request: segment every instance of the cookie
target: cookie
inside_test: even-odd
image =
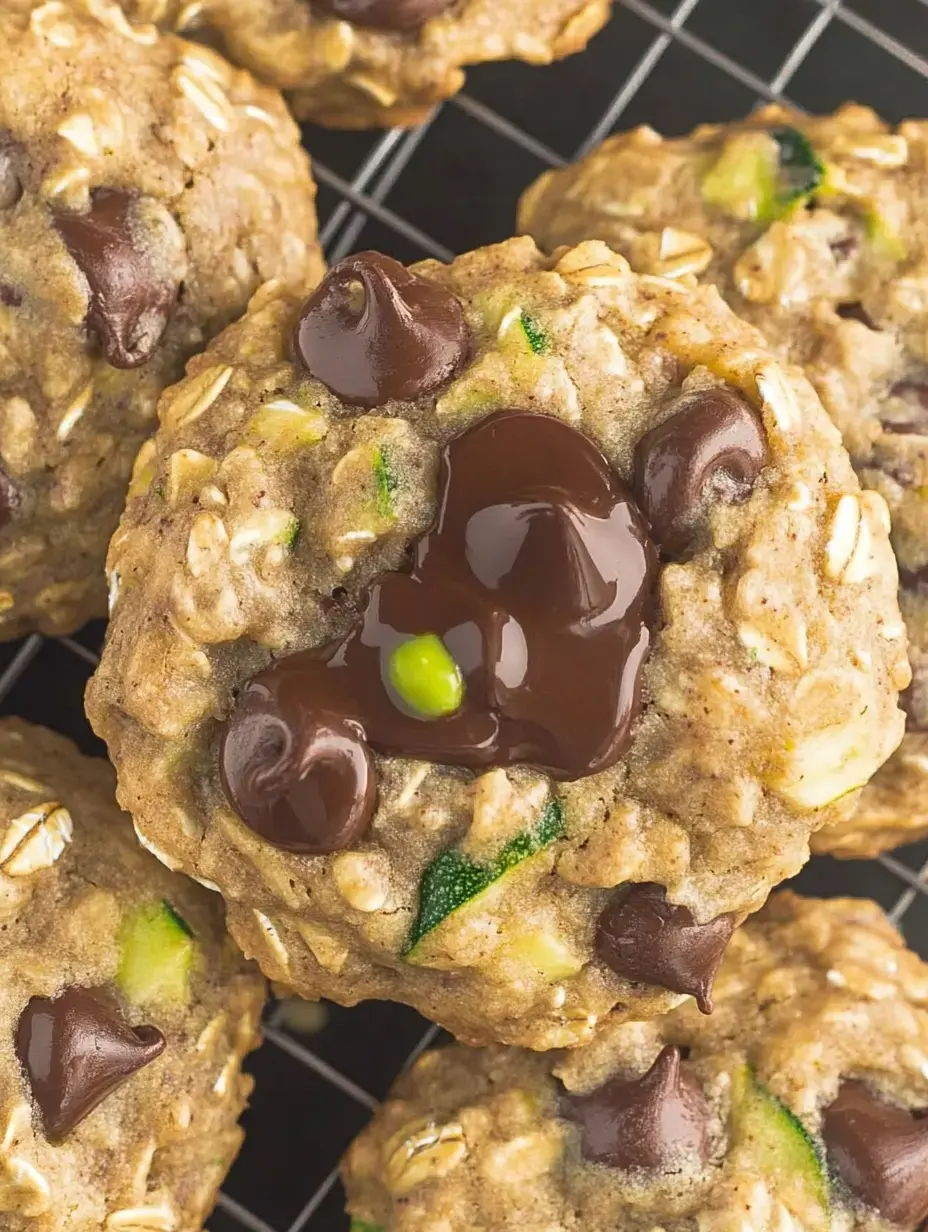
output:
[[[817,833],[815,849],[848,856],[868,856],[928,834],[928,486],[928,235],[922,209],[928,186],[928,122],[910,121],[890,129],[871,110],[850,104],[832,116],[814,119],[775,106],[762,109],[740,124],[701,127],[688,137],[666,141],[648,127],[613,137],[577,165],[542,176],[522,198],[518,225],[547,249],[597,236],[625,254],[637,269],[673,276],[692,274],[716,284],[736,311],[759,327],[783,359],[803,364],[842,436],[863,484],[880,492],[889,504],[902,585],[900,601],[908,628],[914,680],[905,702],[909,715],[908,734],[899,751],[864,793],[854,818]]]
[[[435,104],[457,93],[463,87],[465,66],[499,60],[517,60],[543,65],[581,50],[608,19],[612,0],[508,0],[504,5],[487,0],[297,0],[207,0],[193,4],[180,0],[122,0],[122,6],[134,20],[155,21],[193,37],[218,42],[231,58],[287,92],[296,115],[324,125],[348,128],[415,124],[424,119]]]
[[[409,269],[375,252],[340,261],[308,300],[282,293],[223,334],[163,398],[145,494],[137,487],[108,555],[115,603],[101,665],[88,691],[88,714],[118,767],[120,799],[161,858],[222,888],[233,934],[271,977],[309,998],[405,1000],[467,1040],[517,1042],[541,1048],[582,1042],[605,1013],[651,1016],[692,993],[708,1009],[712,976],[734,923],[805,862],[810,832],[851,808],[858,789],[902,738],[895,690],[909,679],[884,499],[860,489],[838,435],[801,372],[783,368],[713,290],[633,274],[625,258],[594,242],[546,259],[524,238]]]
[[[811,900],[782,892],[735,934],[716,982],[716,1009],[708,1019],[686,1004],[658,1021],[609,1026],[585,1049],[541,1055],[499,1047],[477,1051],[457,1045],[421,1055],[346,1155],[342,1168],[354,1232],[442,1232],[465,1228],[506,1232],[647,1232],[651,1229],[759,1232],[776,1229],[913,1229],[928,1216],[928,966],[909,950],[875,904],[861,899]]]
[[[279,96],[206,49],[129,24],[120,8],[106,0],[9,1],[0,6],[0,38],[5,66],[0,83],[0,639],[36,630],[59,635],[106,611],[105,552],[125,501],[134,455],[152,428],[161,389],[181,376],[186,359],[243,310],[257,288],[268,279],[291,278],[311,286],[323,270],[315,232],[314,187],[298,133]]]
[[[253,1083],[240,1071],[244,1055],[257,1044],[265,983],[226,936],[219,897],[167,870],[137,845],[130,821],[115,805],[112,769],[103,760],[84,758],[66,738],[14,718],[0,721],[0,1164],[0,1222],[5,1232],[199,1232],[243,1137],[236,1123]]]

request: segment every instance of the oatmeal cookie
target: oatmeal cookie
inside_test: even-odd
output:
[[[747,1232],[912,1229],[928,1216],[928,968],[909,950],[875,904],[861,899],[811,900],[782,892],[735,934],[716,981],[716,1009],[708,1019],[687,1004],[655,1022],[608,1025],[587,1048],[542,1056],[500,1047],[476,1051],[458,1045],[426,1053],[399,1079],[386,1103],[345,1155],[342,1170],[355,1232],[604,1232],[664,1229],[668,1232]]]
[[[315,233],[314,188],[297,130],[278,95],[231,68],[213,52],[148,28],[133,28],[111,0],[7,0],[0,8],[0,38],[5,66],[0,78],[0,639],[37,629],[59,635],[106,611],[105,552],[125,501],[133,457],[151,429],[162,388],[181,377],[186,359],[241,311],[261,282],[286,277],[311,287],[323,270]]]
[[[928,190],[928,121],[908,121],[893,130],[867,109],[849,104],[829,118],[806,118],[777,106],[766,107],[739,124],[701,127],[688,137],[666,141],[649,127],[613,137],[575,166],[546,174],[523,195],[518,225],[547,249],[597,236],[625,254],[637,269],[674,277],[691,274],[716,284],[737,313],[757,325],[784,360],[803,364],[843,437],[862,482],[883,494],[890,508],[914,678],[905,702],[910,721],[903,746],[864,793],[854,818],[816,834],[815,849],[848,856],[868,856],[928,834],[928,414],[928,228],[923,209]]]
[[[242,958],[225,933],[219,900],[187,879],[170,873],[137,845],[130,822],[115,805],[112,769],[102,760],[85,758],[64,737],[14,719],[0,721],[0,1113],[0,1224],[6,1232],[198,1232],[243,1138],[236,1123],[253,1084],[241,1071],[242,1057],[256,1045],[265,986],[258,972]]]
[[[346,258],[305,303],[289,292],[260,302],[190,365],[188,378],[162,397],[159,434],[141,455],[137,483],[108,558],[115,602],[102,664],[88,691],[88,712],[118,767],[120,800],[165,862],[216,884],[226,896],[231,931],[271,977],[303,994],[350,1002],[373,996],[411,1003],[467,1040],[518,1042],[542,1048],[583,1042],[604,1013],[651,1016],[692,993],[708,1009],[712,976],[734,924],[807,859],[809,833],[842,815],[903,732],[895,691],[910,679],[884,499],[860,489],[838,435],[801,371],[784,368],[711,289],[636,274],[604,244],[585,244],[549,260],[526,238],[409,269],[375,252]]]
[[[287,92],[296,115],[325,125],[350,128],[415,124],[424,119],[435,104],[457,93],[464,84],[464,66],[508,59],[543,65],[581,50],[608,19],[612,0],[510,0],[503,4],[487,0],[197,0],[121,0],[132,19],[152,21],[187,34],[218,41],[231,58]]]

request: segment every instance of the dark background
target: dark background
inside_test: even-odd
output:
[[[406,261],[461,251],[508,237],[519,192],[546,167],[572,158],[610,132],[646,122],[668,134],[683,134],[697,122],[733,119],[762,100],[780,96],[810,111],[830,110],[848,98],[871,104],[889,120],[928,115],[928,0],[651,0],[617,0],[613,20],[584,53],[547,68],[508,64],[479,66],[469,73],[465,94],[438,109],[428,123],[409,133],[335,133],[306,126],[305,142],[316,163],[321,223],[330,260],[359,248],[378,248]],[[248,1063],[258,1082],[245,1123],[248,1139],[209,1227],[215,1232],[345,1232],[342,1193],[333,1175],[337,1160],[403,1064],[432,1034],[426,1021],[406,1007],[372,1002],[351,1010],[325,1005],[312,1032],[295,1028],[286,1006],[271,1007],[265,1045]],[[3,711],[46,723],[75,738],[87,752],[104,752],[83,720],[81,696],[102,638],[102,626],[90,626],[74,639],[28,641],[0,646],[0,695]],[[928,958],[928,842],[911,846],[877,862],[847,863],[817,858],[796,881],[810,893],[871,895],[900,920],[910,943]]]

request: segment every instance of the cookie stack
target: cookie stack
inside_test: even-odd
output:
[[[411,121],[460,86],[462,64],[506,56],[542,61],[580,47],[606,18],[606,1],[544,0],[527,31],[520,11],[410,0],[145,2],[11,0],[0,19],[12,69],[0,76],[0,580],[4,635],[68,632],[109,605],[107,640],[86,708],[116,767],[119,814],[108,767],[16,719],[0,723],[0,1036],[0,1226],[13,1232],[198,1232],[239,1143],[243,1055],[255,1044],[265,976],[299,996],[404,1001],[451,1031],[461,1044],[422,1056],[347,1155],[343,1170],[355,1232],[546,1232],[913,1229],[928,1217],[928,971],[872,903],[770,894],[817,850],[862,856],[928,832],[924,800],[924,438],[928,388],[922,199],[928,178],[928,128],[912,123],[893,133],[861,107],[813,121],[776,109],[672,143],[639,129],[527,189],[515,238],[439,265],[362,251],[322,274],[310,168],[277,85],[298,114],[338,125]]]

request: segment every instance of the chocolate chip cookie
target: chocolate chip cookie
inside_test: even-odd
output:
[[[738,313],[757,325],[782,357],[803,365],[842,435],[863,484],[880,492],[889,504],[902,584],[901,605],[908,628],[914,680],[906,699],[909,731],[898,753],[864,793],[854,818],[818,832],[814,847],[840,855],[867,856],[928,834],[928,407],[928,239],[923,204],[928,192],[928,122],[909,121],[892,130],[867,108],[849,105],[830,117],[814,119],[769,106],[740,124],[702,127],[686,138],[666,141],[648,127],[613,137],[576,166],[544,175],[522,198],[519,225],[548,249],[597,236],[627,255],[637,269],[674,277],[692,274],[715,283]]]
[[[109,0],[11,0],[0,7],[0,43],[5,53],[0,81],[0,639],[34,630],[61,634],[106,611],[104,555],[125,501],[133,457],[152,429],[159,392],[182,375],[185,360],[243,309],[261,283],[278,277],[312,286],[322,269],[315,237],[314,188],[298,134],[279,97],[207,49],[130,25],[121,9]]]
[[[784,892],[735,934],[716,982],[716,1009],[708,1019],[686,1004],[658,1021],[607,1026],[588,1048],[540,1056],[513,1049],[451,1047],[422,1055],[344,1158],[343,1170],[354,1232],[450,1232],[465,1228],[505,1232],[611,1232],[615,1229],[734,1232],[915,1229],[928,1215],[928,967],[911,952],[875,904],[864,900],[805,900]]]
[[[252,1084],[241,1072],[242,1057],[256,1044],[265,983],[227,938],[218,897],[171,873],[138,846],[129,820],[116,806],[112,770],[105,761],[85,758],[63,737],[15,719],[0,723],[0,1219],[4,1232],[199,1232],[243,1137],[236,1123]]]
[[[502,4],[488,0],[206,0],[192,4],[183,0],[122,0],[122,6],[134,20],[155,21],[193,37],[219,41],[232,59],[247,66],[261,78],[288,91],[296,115],[326,125],[351,128],[419,123],[436,103],[457,93],[464,84],[464,66],[507,58],[542,65],[581,50],[608,19],[612,0],[510,0]]]
[[[708,1010],[712,977],[734,924],[807,859],[809,833],[842,815],[903,733],[895,692],[910,679],[883,497],[860,489],[838,435],[802,374],[783,367],[714,292],[632,272],[626,260],[596,242],[546,258],[526,238],[409,269],[376,252],[339,262],[307,301],[289,292],[264,301],[211,345],[160,403],[160,423],[108,558],[115,604],[102,663],[88,693],[88,713],[118,766],[120,799],[161,858],[222,888],[233,934],[270,976],[306,996],[411,1002],[466,1040],[518,1042],[542,1048],[583,1042],[604,1014],[651,1016],[692,995]]]

